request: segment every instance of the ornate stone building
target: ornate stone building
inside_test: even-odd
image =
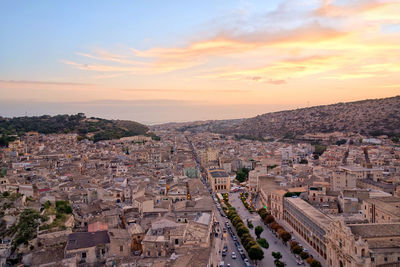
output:
[[[400,223],[369,224],[345,224],[343,220],[336,220],[330,225],[325,237],[326,241],[327,259],[327,265],[334,267],[357,267],[388,266],[400,266]]]

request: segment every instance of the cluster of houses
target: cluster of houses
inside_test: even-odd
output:
[[[5,216],[1,219],[6,225],[1,237],[2,243],[0,249],[1,265],[23,254],[21,261],[24,265],[37,266],[97,266],[101,265],[136,266],[187,266],[187,262],[196,262],[201,266],[206,266],[210,260],[210,252],[213,239],[214,212],[212,208],[212,198],[199,177],[191,151],[183,135],[178,140],[176,136],[163,135],[162,141],[154,141],[147,137],[143,136],[94,143],[87,140],[78,141],[76,134],[43,135],[36,133],[28,133],[0,151],[1,168],[7,172],[0,179],[0,192],[9,195],[16,195],[18,204],[3,210]],[[46,205],[54,205],[60,200],[67,201],[72,208],[72,213],[56,223],[42,222],[35,234],[35,238],[15,248],[12,247],[14,235],[7,231],[19,222],[19,213],[26,209],[32,209],[42,214],[47,214]]]

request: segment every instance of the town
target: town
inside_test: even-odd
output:
[[[156,131],[160,141],[147,136],[135,136],[96,142],[78,139],[78,134],[41,134],[30,131],[1,150],[0,200],[1,204],[1,242],[0,247],[1,265],[50,266],[284,266],[380,266],[400,263],[400,185],[400,149],[384,136],[374,139],[339,133],[313,135],[308,138],[318,140],[319,144],[271,142],[242,139],[208,132],[192,133],[168,129]]]

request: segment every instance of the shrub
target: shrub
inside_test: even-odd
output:
[[[280,252],[272,252],[271,255],[276,259],[274,260],[279,260],[283,257],[282,256]]]

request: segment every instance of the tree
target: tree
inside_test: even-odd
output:
[[[246,179],[246,175],[243,171],[239,170],[236,172],[236,180],[237,180],[241,183],[245,181]]]
[[[310,267],[322,267],[322,265],[318,260],[312,259],[310,263]]]
[[[56,207],[57,213],[62,213],[71,214],[72,212],[72,207],[70,206],[68,201],[56,201]]]
[[[304,250],[298,245],[295,246],[291,249],[294,254],[299,254]]]
[[[258,213],[262,219],[263,221],[269,214],[266,210],[265,208],[264,208],[262,208],[258,210]]]
[[[270,224],[270,228],[276,232],[280,229],[283,229],[283,227],[279,224],[275,222],[274,222]]]
[[[254,230],[257,237],[259,239],[262,232],[264,231],[263,227],[259,226],[256,226]]]
[[[275,222],[275,218],[271,215],[267,215],[264,220],[264,221],[266,224],[270,224],[274,222]]]
[[[257,245],[257,244],[254,240],[253,238],[251,241],[249,241],[245,247],[246,251],[250,251],[248,250],[253,246]]]
[[[17,232],[15,237],[12,243],[14,250],[18,245],[23,244],[23,243],[27,245],[30,240],[36,237],[37,229],[40,223],[41,219],[41,215],[36,211],[32,209],[25,209],[20,215],[18,223],[16,226],[16,230]]]
[[[245,181],[248,177],[249,169],[245,168],[243,168],[241,169],[236,172],[236,179],[241,183]]]
[[[257,261],[262,260],[264,257],[264,253],[261,248],[257,245],[255,245],[249,248],[251,249],[248,250],[248,254],[250,258],[251,259]]]
[[[292,250],[294,246],[298,245],[298,242],[294,241],[291,241],[290,244],[290,249]]]
[[[274,260],[279,261],[282,257],[281,253],[279,252],[272,252],[271,255],[276,259]]]
[[[257,243],[262,247],[266,249],[270,248],[269,247],[269,243],[265,240],[267,239],[261,238],[257,240]]]
[[[303,251],[299,254],[300,256],[303,260],[304,260],[308,258],[309,258],[309,256],[308,252],[304,251]]]
[[[241,218],[240,217],[236,215],[237,216],[232,217],[232,221],[231,219],[233,225],[236,227],[237,227],[237,224],[241,222]]]
[[[283,267],[287,265],[283,262],[278,260],[275,260],[274,263],[276,267]]]
[[[46,203],[44,205],[44,209],[48,209],[51,205],[50,201],[46,201]]]
[[[279,232],[279,236],[285,243],[290,240],[292,236],[291,235],[290,233],[284,230],[283,230]]]
[[[242,227],[237,228],[237,233],[240,237],[241,236],[246,233],[249,233],[249,230],[245,227],[244,226]]]

